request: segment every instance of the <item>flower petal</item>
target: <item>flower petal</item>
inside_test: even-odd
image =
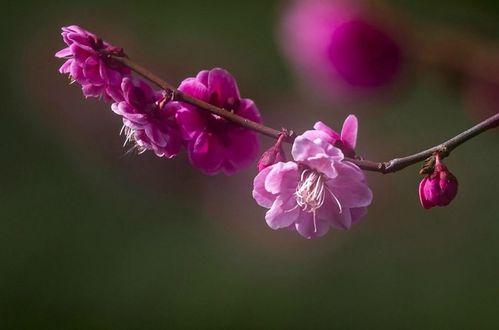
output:
[[[64,62],[62,66],[59,68],[59,72],[62,74],[66,74],[70,72],[70,69],[72,64],[74,60],[72,59],[68,59],[68,60]]]
[[[252,194],[253,197],[257,203],[259,205],[266,208],[270,208],[276,198],[275,195],[269,192],[265,188],[265,182],[267,177],[269,173],[272,169],[272,166],[266,168],[258,173],[254,180],[253,186],[254,186]]]
[[[372,193],[369,187],[367,186],[363,172],[356,165],[345,162],[339,162],[334,165],[339,174],[333,179],[328,181],[326,184],[330,190],[338,199],[343,208],[365,207],[371,204],[372,200]]]
[[[208,82],[208,87],[209,93],[216,93],[219,99],[225,102],[230,99],[239,100],[240,96],[236,81],[232,75],[227,71],[223,69],[219,68],[215,68],[209,71]]]
[[[301,236],[306,237],[304,238],[310,239],[320,237],[324,235],[329,231],[330,226],[326,221],[319,219],[315,218],[315,225],[314,223],[313,214],[301,211],[299,216],[295,223],[295,228]]]
[[[350,209],[352,221],[352,224],[358,223],[360,219],[367,215],[368,211],[367,207],[362,207],[358,208],[354,208]]]
[[[329,135],[332,140],[339,140],[340,138],[340,134],[339,134],[331,128],[321,121],[319,121],[312,127],[316,130],[321,131]]]
[[[298,165],[293,162],[280,162],[270,167],[272,169],[267,176],[265,182],[265,189],[269,192],[273,194],[293,194],[296,189],[299,180]]]
[[[65,58],[73,55],[73,54],[70,48],[68,47],[58,51],[55,55],[55,57],[61,58]]]
[[[201,83],[195,78],[187,78],[182,82],[178,88],[178,90],[184,93],[196,98],[204,101],[208,101],[208,90],[206,86]]]
[[[206,123],[204,119],[197,110],[180,107],[177,111],[175,117],[177,122],[181,129],[184,139],[189,141],[194,139],[205,129]]]
[[[236,114],[247,119],[260,123],[262,122],[261,116],[254,102],[250,99],[242,99],[240,105],[239,110],[236,111]]]
[[[277,229],[286,228],[293,224],[298,217],[301,211],[297,206],[296,201],[292,196],[285,196],[281,195],[277,197],[272,206],[267,212],[265,217],[266,221],[270,228]]]
[[[428,181],[428,177],[424,177],[426,178],[423,178],[419,185],[419,196],[421,204],[425,209],[429,209],[434,206],[433,203],[432,203],[426,198],[425,189],[426,182]]]
[[[298,136],[295,140],[292,147],[292,156],[294,160],[299,162],[307,160],[310,157],[319,154],[324,154],[325,152],[324,148],[310,140],[302,136]]]
[[[227,147],[226,152],[226,163],[230,163],[232,169],[229,174],[233,174],[234,172],[251,164],[257,157],[259,149],[259,140],[257,134],[252,131],[246,129],[242,130],[237,129],[228,133],[230,143]]]
[[[355,115],[349,115],[344,121],[341,133],[341,141],[352,150],[354,150],[356,146],[358,127],[358,121]]]
[[[218,173],[225,158],[225,150],[218,140],[218,138],[205,132],[201,132],[195,141],[191,142],[189,146],[189,157],[192,164],[202,170],[206,175],[214,175]]]

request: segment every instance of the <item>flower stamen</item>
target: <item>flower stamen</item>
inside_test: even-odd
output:
[[[316,211],[324,204],[325,198],[325,193],[327,188],[325,185],[325,180],[322,174],[310,169],[306,169],[301,173],[300,180],[294,195],[296,199],[297,205],[304,211],[313,214],[314,232],[317,232]]]
[[[293,210],[297,207],[299,207],[304,211],[313,215],[314,232],[317,232],[316,211],[324,204],[326,197],[326,191],[327,191],[338,207],[340,215],[343,210],[340,202],[336,195],[325,185],[325,181],[323,174],[322,174],[310,169],[305,169],[301,174],[300,181],[294,194],[296,199],[297,205]]]
[[[342,208],[341,204],[335,194],[327,187],[326,188],[327,190],[330,194],[333,199],[336,203],[339,209],[339,213],[341,214],[342,212]]]
[[[132,146],[127,152],[127,154],[135,150],[137,150],[139,155],[145,152],[147,149],[137,143],[137,141],[135,137],[135,130],[125,125],[123,125],[120,131],[119,135],[124,135],[125,137],[125,141],[123,145],[124,148],[128,143],[132,144]]]

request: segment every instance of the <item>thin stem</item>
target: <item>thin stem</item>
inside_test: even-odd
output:
[[[496,114],[481,122],[465,131],[438,145],[422,151],[405,157],[393,159],[387,162],[382,163],[383,166],[379,172],[384,173],[391,173],[399,171],[411,165],[421,162],[431,156],[436,152],[440,153],[442,159],[449,156],[452,151],[467,141],[490,129],[495,128],[499,126],[499,113]]]
[[[172,100],[184,102],[195,106],[199,108],[210,112],[226,119],[234,123],[260,133],[266,136],[277,138],[284,133],[286,142],[292,142],[295,136],[294,132],[290,130],[277,130],[237,115],[231,111],[217,107],[204,101],[197,99],[178,90],[168,83],[145,68],[124,57],[117,56],[109,54],[110,57],[128,67],[140,75],[166,91],[171,92]]]
[[[172,100],[184,102],[195,106],[203,110],[210,112],[226,119],[234,123],[273,138],[277,139],[284,134],[286,142],[292,143],[296,136],[294,132],[286,129],[278,130],[239,116],[232,112],[195,98],[183,93],[145,68],[135,63],[128,58],[109,54],[110,58],[121,63],[159,87],[171,93]],[[344,159],[355,164],[364,170],[382,173],[393,173],[420,162],[438,152],[442,158],[449,156],[450,152],[462,144],[474,137],[488,130],[499,126],[499,112],[489,118],[448,140],[438,145],[414,154],[405,157],[397,158],[384,162],[377,162],[369,160],[349,158]]]

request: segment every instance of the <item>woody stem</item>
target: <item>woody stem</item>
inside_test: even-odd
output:
[[[293,131],[286,129],[278,130],[250,120],[240,116],[232,112],[195,98],[180,91],[156,75],[145,68],[137,64],[126,57],[109,54],[109,58],[122,64],[128,67],[135,72],[164,90],[171,94],[171,100],[187,103],[224,118],[236,124],[262,134],[266,136],[278,139],[283,136],[285,142],[292,143],[297,135]],[[461,133],[442,143],[417,153],[403,157],[397,158],[384,162],[379,162],[362,159],[345,158],[345,160],[354,163],[362,169],[368,171],[378,172],[383,174],[397,172],[409,166],[420,162],[431,156],[436,152],[440,153],[442,158],[448,156],[452,150],[474,137],[488,130],[499,126],[499,113],[494,115]]]

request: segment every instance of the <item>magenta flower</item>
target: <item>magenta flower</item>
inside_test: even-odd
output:
[[[320,89],[326,95],[342,96],[360,92],[366,92],[385,85],[393,80],[400,69],[402,56],[400,47],[388,32],[367,17],[362,8],[351,1],[333,0],[294,0],[284,13],[280,33],[282,47],[291,64],[295,67],[299,75],[315,88]]]
[[[296,138],[292,148],[292,156],[294,161],[277,163],[262,170],[256,177],[254,181],[253,197],[259,205],[268,209],[265,219],[268,225],[273,229],[285,228],[294,230],[307,239],[323,236],[331,227],[339,229],[347,229],[365,215],[372,200],[372,194],[367,184],[362,170],[352,163],[343,161],[343,153],[329,142],[330,136],[322,131],[314,131],[315,139],[309,140],[305,134]],[[312,136],[310,131],[307,136]]]
[[[428,209],[437,206],[446,206],[454,199],[457,194],[458,186],[458,182],[456,178],[441,161],[438,155],[436,157],[436,163],[432,173],[424,177],[419,186],[419,194],[421,205],[426,209]]]
[[[173,107],[166,106],[165,96],[160,92],[156,92],[145,82],[136,78],[124,78],[121,87],[124,100],[123,101],[112,104],[112,110],[123,117],[123,130],[126,136],[126,143],[129,142],[133,143],[135,148],[142,152],[146,150],[151,150],[159,157],[165,157],[170,158],[178,154],[183,144],[180,132],[175,120],[175,112]]]
[[[57,52],[55,56],[59,58],[64,58],[68,60],[60,67],[59,72],[63,74],[69,74],[70,78],[82,85],[83,94],[87,97],[103,97],[108,100],[121,101],[121,83],[122,79],[130,74],[130,69],[123,65],[107,57],[108,54],[114,54],[124,56],[123,50],[107,43],[95,35],[77,26],[62,27],[62,36],[64,41],[68,47]]]
[[[202,170],[205,174],[214,175],[222,171],[229,175],[249,165],[257,158],[259,147],[259,141],[256,133],[247,129],[232,123],[223,118],[199,109],[191,105],[176,101],[177,111],[176,118],[186,142],[189,158],[192,164]],[[256,122],[261,122],[260,114],[252,100],[241,98],[236,82],[228,72],[218,67],[209,71],[202,71],[194,78],[186,78],[177,89],[184,93],[230,111],[240,116]]]

